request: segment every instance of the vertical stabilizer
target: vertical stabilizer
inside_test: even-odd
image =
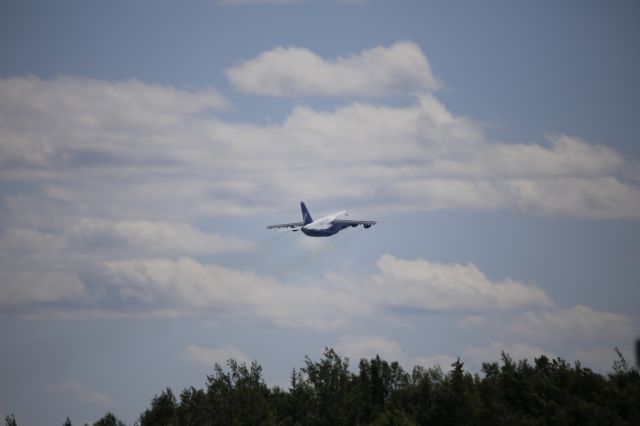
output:
[[[304,202],[300,202],[302,214],[303,224],[306,225],[312,222],[313,222],[313,220]]]

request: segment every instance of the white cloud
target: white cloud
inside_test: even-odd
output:
[[[366,316],[381,305],[400,305],[432,310],[478,311],[519,309],[526,306],[550,307],[549,298],[538,288],[509,279],[494,283],[473,265],[445,265],[427,261],[401,261],[392,257],[381,258],[376,276],[334,277],[327,287],[306,283],[301,289],[244,271],[186,261],[148,259],[195,257],[224,252],[251,250],[251,242],[199,230],[193,223],[212,215],[255,215],[273,211],[279,200],[299,199],[299,193],[317,201],[344,199],[379,211],[453,209],[486,210],[508,209],[528,214],[594,218],[640,218],[640,193],[635,164],[611,149],[566,135],[551,135],[543,143],[517,144],[488,142],[480,124],[452,112],[432,94],[423,92],[437,87],[423,53],[414,43],[402,42],[389,47],[379,47],[330,61],[302,49],[282,49],[266,52],[228,72],[251,69],[296,55],[306,58],[342,84],[341,93],[357,93],[367,85],[378,84],[379,93],[422,90],[413,103],[399,108],[356,101],[328,112],[297,106],[283,122],[260,125],[225,120],[214,114],[229,108],[229,102],[214,89],[186,90],[136,81],[114,82],[67,77],[45,80],[34,77],[0,78],[0,178],[4,184],[0,197],[0,262],[4,279],[0,295],[3,304],[54,303],[98,296],[77,277],[106,261],[108,273],[125,283],[114,292],[130,301],[167,301],[177,293],[180,303],[204,306],[224,299],[206,286],[220,277],[245,280],[239,287],[252,294],[265,288],[276,289],[261,299],[236,296],[232,287],[229,298],[283,326],[327,328],[342,326],[351,316]],[[325,77],[307,83],[308,73],[293,82],[293,92],[325,91]],[[163,270],[165,287],[144,286],[140,271],[153,276]],[[324,246],[306,242],[308,249],[323,254]],[[354,297],[364,285],[371,289],[365,297]],[[276,79],[272,90],[283,91],[287,88]],[[402,288],[402,292],[389,291],[390,281]],[[381,74],[372,76],[369,69],[378,69]],[[408,271],[394,271],[402,263]]]
[[[219,348],[208,348],[195,345],[189,345],[183,352],[184,357],[189,360],[207,367],[211,367],[217,363],[224,366],[228,360],[232,359],[240,363],[250,364],[251,358],[245,353],[232,344],[228,344]]]
[[[492,282],[475,265],[445,264],[419,259],[410,261],[398,259],[390,255],[384,255],[378,261],[379,275],[375,277],[368,291],[377,294],[391,304],[440,311],[479,311],[512,310],[527,306],[553,306],[552,302],[541,288],[526,285],[510,279],[496,283]]]
[[[3,142],[0,146],[0,164],[7,166],[23,165],[42,166],[54,161],[71,162],[83,160],[103,163],[116,160],[119,149],[128,149],[128,161],[153,161],[153,151],[141,152],[136,149],[150,141],[137,139],[155,134],[153,142],[163,144],[162,133],[177,126],[188,125],[190,116],[208,110],[227,110],[230,104],[222,95],[212,89],[189,92],[166,86],[149,84],[134,80],[122,82],[115,82],[63,77],[52,80],[43,80],[33,77],[0,78],[0,114],[6,120],[0,128]],[[31,132],[38,132],[38,137],[30,137]]]
[[[418,45],[408,41],[402,41],[387,47],[372,48],[347,57],[340,57],[333,61],[328,61],[307,49],[295,47],[279,47],[228,69],[227,76],[235,87],[246,92],[263,95],[280,96],[381,96],[389,94],[403,94],[421,91],[438,89],[440,84],[432,73],[428,60]]]
[[[475,265],[442,264],[421,259],[406,261],[385,254],[378,260],[378,273],[356,275],[331,272],[318,279],[302,278],[293,282],[279,281],[272,277],[214,264],[205,264],[191,258],[170,259],[166,258],[120,259],[115,254],[111,260],[102,260],[97,267],[84,263],[81,254],[65,268],[64,260],[46,252],[41,256],[33,254],[22,264],[12,265],[12,258],[5,259],[8,281],[0,290],[2,304],[16,304],[34,302],[55,302],[84,301],[83,309],[94,308],[97,312],[124,309],[124,315],[133,307],[138,311],[152,316],[164,313],[168,315],[225,316],[256,316],[264,318],[281,327],[326,330],[345,326],[353,319],[366,318],[383,313],[389,307],[422,309],[426,311],[481,313],[501,311],[507,312],[527,307],[552,307],[553,303],[541,289],[508,279],[502,282],[492,282]],[[44,267],[49,261],[62,262],[63,266]],[[73,271],[76,267],[83,270],[83,281]],[[114,300],[125,303],[121,308],[114,307]]]
[[[99,269],[86,265],[82,266],[56,253],[67,251],[74,239],[26,229],[12,229],[4,233],[0,243],[16,255],[0,255],[5,280],[0,288],[0,302],[5,305],[22,305],[35,302],[46,302],[46,307],[34,306],[35,312],[76,312],[81,317],[89,315],[104,317],[135,315],[153,317],[194,316],[226,321],[230,318],[250,318],[268,321],[278,327],[318,330],[345,329],[355,321],[389,315],[389,306],[466,315],[457,324],[462,327],[474,327],[494,341],[487,347],[469,347],[462,354],[473,362],[497,359],[501,348],[517,359],[550,353],[542,348],[559,348],[568,343],[575,347],[575,352],[559,351],[598,369],[610,362],[603,349],[595,353],[593,349],[620,346],[634,339],[632,319],[625,315],[599,311],[583,306],[566,309],[558,308],[540,288],[512,280],[492,281],[473,264],[446,264],[423,259],[405,260],[389,255],[380,256],[376,273],[344,274],[332,272],[319,279],[300,279],[288,282],[255,273],[197,261],[191,258],[106,260]],[[404,364],[414,361],[403,353],[398,342],[383,336],[347,336],[341,340],[338,349],[352,358],[371,357],[378,353],[384,358],[397,360]],[[232,347],[207,349],[193,346],[184,352],[187,357],[203,360],[232,353]],[[451,359],[440,356],[415,358],[416,364],[450,364]],[[79,267],[85,271],[82,281],[74,271]],[[233,358],[244,359],[236,353]]]
[[[135,300],[150,306],[151,311],[168,305],[181,308],[189,315],[210,312],[210,308],[217,308],[218,313],[230,315],[256,315],[269,319],[276,325],[289,328],[300,328],[330,329],[343,325],[348,317],[365,315],[370,312],[371,306],[347,293],[308,282],[287,284],[250,272],[231,269],[216,265],[204,265],[192,259],[184,258],[177,260],[159,259],[106,262],[107,281],[118,290],[121,297],[126,300]]]
[[[213,91],[188,92],[136,82],[113,83],[82,79],[64,78],[47,81],[34,78],[8,78],[0,83],[0,113],[6,118],[1,124],[0,178],[8,182],[28,182],[30,190],[5,195],[0,207],[10,228],[56,229],[58,222],[98,217],[115,222],[187,223],[205,215],[263,214],[273,208],[274,200],[297,199],[301,193],[314,200],[345,198],[389,210],[473,209],[478,210],[510,209],[530,214],[599,218],[638,218],[640,210],[640,190],[635,180],[624,179],[633,164],[611,149],[565,135],[550,136],[544,144],[510,144],[486,142],[481,126],[467,118],[456,116],[431,94],[420,94],[413,105],[398,108],[356,102],[332,111],[317,111],[309,107],[296,107],[283,123],[263,126],[220,120],[205,111],[224,107],[225,101]]]
[[[230,144],[234,141],[239,153],[253,152],[257,157],[270,159],[255,166],[264,169],[264,175],[273,180],[272,188],[281,191],[281,198],[295,198],[295,194],[304,193],[315,199],[338,198],[357,199],[395,209],[426,210],[453,208],[486,210],[509,209],[537,215],[557,215],[593,218],[637,217],[640,210],[640,191],[635,183],[617,177],[625,168],[625,160],[612,150],[563,135],[549,137],[547,144],[498,144],[485,141],[480,127],[468,119],[453,116],[433,95],[421,95],[416,105],[403,108],[389,108],[356,103],[331,112],[320,112],[307,108],[296,108],[283,125],[260,128],[249,126],[234,127],[222,126],[216,129],[216,137]],[[300,167],[295,169],[287,167],[287,158],[292,158]],[[252,141],[245,147],[242,141]]]
[[[624,157],[607,147],[598,145],[591,145],[580,139],[561,134],[547,136],[547,147],[536,144],[489,144],[472,147],[473,151],[463,162],[452,162],[444,163],[440,168],[441,173],[459,177],[470,176],[481,178],[485,177],[496,177],[526,179],[543,177],[547,178],[580,177],[599,177],[606,176],[620,169],[624,163]]]
[[[268,319],[278,326],[290,328],[308,328],[324,330],[342,327],[357,318],[369,318],[391,306],[450,312],[482,312],[509,311],[523,307],[552,306],[551,300],[540,289],[510,280],[500,283],[493,283],[474,266],[448,265],[423,260],[405,261],[384,254],[378,263],[380,274],[356,276],[330,273],[321,280],[304,280],[288,283],[250,272],[231,269],[218,265],[207,265],[190,258],[111,261],[104,263],[104,281],[117,291],[122,300],[140,303],[139,309],[154,311],[172,307],[184,310],[189,315],[201,315],[214,309],[219,315],[255,315]]]
[[[109,273],[108,277],[113,285],[118,287],[123,298],[139,299],[144,302],[170,302],[195,307],[232,307],[262,299],[276,284],[273,280],[248,272],[239,271],[216,265],[204,265],[190,258],[182,258],[176,261],[168,259],[156,259],[111,261],[104,264]]]
[[[51,386],[49,388],[52,392],[59,393],[68,394],[78,401],[86,403],[105,405],[109,405],[113,403],[113,399],[106,394],[94,388],[93,388],[78,380],[69,379],[71,380],[66,380]]]
[[[67,225],[59,225],[57,233],[47,232],[26,228],[8,228],[0,231],[0,268],[4,271],[0,288],[0,305],[22,305],[34,303],[81,302],[89,296],[87,287],[79,277],[80,271],[92,270],[94,263],[110,259],[134,258],[151,254],[178,255],[190,254],[206,255],[250,250],[254,245],[250,242],[201,232],[187,224],[143,221],[114,221],[86,219],[77,222],[66,220]]]
[[[82,244],[94,249],[100,248],[142,250],[146,253],[150,253],[207,254],[226,252],[246,251],[252,249],[252,243],[234,238],[227,238],[212,234],[207,234],[200,231],[188,224],[151,221],[113,221],[97,219],[82,219],[71,231],[72,237]]]

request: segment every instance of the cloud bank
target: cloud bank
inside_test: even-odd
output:
[[[379,286],[378,291],[385,294],[390,303],[408,307],[413,307],[439,311],[476,311],[513,310],[527,305],[540,306],[552,306],[553,304],[546,294],[541,289],[511,280],[497,283],[492,282],[474,265],[445,264],[418,259],[413,261],[401,260],[389,255],[383,255],[377,263],[381,274],[376,277],[369,291]],[[397,287],[402,291],[392,291]]]
[[[319,329],[340,327],[355,318],[367,318],[389,307],[418,308],[426,311],[447,312],[478,312],[511,311],[526,307],[549,307],[554,304],[541,289],[509,280],[499,283],[492,282],[473,265],[448,265],[422,260],[406,261],[385,254],[378,262],[379,273],[369,276],[353,276],[337,274],[328,274],[320,280],[306,280],[294,283],[282,282],[270,277],[211,264],[206,265],[189,258],[176,260],[158,259],[111,261],[104,264],[102,282],[116,290],[122,300],[134,300],[140,303],[138,309],[178,308],[184,310],[185,315],[198,314],[198,310],[248,313],[265,318],[282,327],[309,327]]]
[[[426,56],[414,42],[401,42],[335,58],[325,58],[307,49],[287,46],[269,50],[226,70],[230,83],[237,89],[250,94],[285,97],[337,96],[358,98],[328,111],[297,105],[282,122],[256,124],[223,118],[232,108],[229,101],[216,89],[187,90],[133,80],[117,82],[68,77],[45,80],[35,77],[0,78],[0,267],[3,273],[0,310],[11,313],[67,312],[154,315],[246,316],[281,327],[320,330],[339,330],[355,319],[372,319],[396,309],[424,313],[456,313],[465,315],[464,327],[494,326],[494,311],[509,318],[509,327],[498,328],[510,339],[504,343],[516,349],[518,334],[530,336],[536,350],[565,339],[578,341],[580,350],[597,357],[596,349],[633,334],[629,317],[579,306],[562,309],[541,288],[509,279],[494,282],[474,264],[445,264],[423,259],[400,259],[391,254],[381,256],[373,273],[334,274],[292,282],[225,265],[209,256],[252,251],[254,243],[197,227],[202,218],[263,214],[281,209],[282,200],[311,199],[326,203],[349,200],[349,204],[378,211],[429,211],[439,209],[487,211],[504,210],[533,215],[594,219],[640,219],[640,195],[637,164],[610,148],[566,134],[549,135],[537,143],[508,143],[489,140],[480,123],[450,111],[434,94],[442,85],[432,72]],[[354,341],[362,347],[400,353],[392,342],[369,336]],[[393,106],[366,101],[403,94],[406,105]],[[210,349],[195,346],[185,352],[193,359],[214,358]],[[308,250],[322,252],[322,246],[307,246]]]
[[[296,107],[284,122],[265,126],[223,120],[209,113],[227,105],[215,91],[188,92],[136,82],[112,83],[90,80],[65,78],[47,81],[34,78],[9,78],[0,80],[0,137],[0,178],[17,189],[3,192],[1,210],[9,226],[39,230],[75,220],[150,221],[182,224],[205,215],[257,214],[274,209],[274,200],[299,199],[302,193],[307,199],[324,200],[349,199],[357,203],[387,210],[431,210],[435,209],[510,210],[531,214],[592,218],[639,218],[640,190],[637,182],[626,176],[633,165],[612,149],[566,135],[551,136],[542,144],[497,143],[486,140],[481,126],[464,117],[456,116],[431,94],[418,95],[414,104],[404,107],[388,107],[355,102],[332,111],[318,111],[308,107]]]
[[[437,90],[442,85],[433,75],[428,60],[419,47],[414,42],[402,41],[387,47],[378,47],[365,50],[347,57],[340,57],[334,60],[327,60],[307,49],[295,47],[281,47],[265,52],[254,58],[227,69],[226,73],[233,86],[242,91],[253,94],[275,96],[349,96],[376,97]]]

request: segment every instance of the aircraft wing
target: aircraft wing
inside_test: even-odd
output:
[[[304,223],[302,222],[295,222],[293,223],[279,224],[267,226],[267,229],[286,228],[297,228],[302,227]]]
[[[332,223],[338,224],[355,226],[359,225],[363,225],[368,228],[369,227],[376,224],[377,223],[376,221],[364,220],[353,220],[337,219],[332,221]]]

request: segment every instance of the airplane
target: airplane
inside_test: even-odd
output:
[[[303,221],[291,223],[272,225],[267,226],[267,229],[286,228],[290,228],[295,232],[299,230],[306,235],[312,237],[326,237],[331,236],[346,228],[353,227],[360,225],[367,229],[376,224],[376,221],[364,220],[349,220],[347,211],[342,211],[329,215],[323,217],[314,221],[311,216],[304,202],[300,202]]]

